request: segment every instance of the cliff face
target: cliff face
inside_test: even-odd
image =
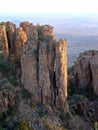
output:
[[[67,97],[67,54],[66,50],[67,50],[66,42],[65,40],[61,40],[57,42],[56,47],[56,55],[55,59],[56,61],[55,66],[56,82],[56,88],[55,92],[56,98],[56,104],[57,108],[59,108],[59,110],[62,105],[62,109],[66,110],[66,101],[65,101]]]
[[[16,59],[19,59],[20,61],[21,55],[21,49],[24,43],[25,44],[27,40],[27,35],[26,34],[20,26],[18,29],[17,27],[15,34],[15,38],[14,42],[15,50],[14,49],[15,53]]]
[[[73,83],[78,83],[74,86],[68,86],[71,87],[71,91],[69,90],[69,95],[68,100],[70,107],[71,113],[68,111],[67,96],[67,41],[62,39],[57,42],[54,34],[53,27],[47,25],[41,26],[39,25],[35,26],[31,23],[25,22],[20,23],[20,27],[16,28],[16,27],[12,22],[8,22],[0,26],[0,87],[0,128],[3,129],[3,127],[10,130],[17,129],[28,129],[30,128],[36,130],[51,129],[56,130],[58,129],[63,130],[66,128],[70,130],[78,130],[81,128],[88,130],[92,130],[95,122],[97,122],[98,118],[98,101],[96,100],[92,102],[88,100],[90,96],[93,97],[92,90],[90,94],[89,93],[89,89],[92,85],[94,89],[94,93],[98,96],[98,51],[88,51],[81,54],[78,58],[76,62],[76,69],[72,76]],[[88,88],[83,90],[88,90],[86,96],[84,91],[80,93],[81,89],[78,87],[83,88]],[[9,59],[5,59],[2,54],[8,58]],[[82,115],[83,119],[78,115]],[[18,62],[15,62],[15,60],[18,59]],[[73,116],[70,114],[74,112]],[[85,122],[83,121],[85,117]]]
[[[86,51],[88,52],[81,53],[79,57],[76,62],[76,71],[78,78],[78,86],[84,88],[82,87],[87,87],[87,86],[91,87],[91,85],[92,85],[94,89],[94,92],[97,96],[98,94],[98,51]]]
[[[50,25],[40,26],[34,26],[32,25],[29,32],[27,44],[24,45],[22,49],[21,61],[22,73],[22,82],[25,88],[34,95],[34,99],[33,99],[36,103],[40,103],[45,105],[48,104],[56,106],[56,108],[57,108],[63,111],[67,111],[67,104],[66,100],[67,96],[67,53],[67,43],[65,40],[61,40],[57,42],[56,42],[54,33],[53,32],[53,27],[49,26]]]
[[[30,25],[31,27],[32,23],[30,23],[27,21],[23,22],[20,23],[20,28],[21,26],[23,30],[27,35],[28,36],[30,28]]]
[[[90,62],[91,67],[92,79],[92,84],[94,88],[94,92],[97,96],[98,94],[98,52],[95,53],[97,54],[95,54]]]
[[[6,22],[6,30],[7,36],[9,47],[13,54],[14,50],[15,44],[14,46],[15,35],[16,29],[16,25],[11,22]]]
[[[5,26],[1,26],[0,24],[0,52],[7,57],[9,54],[8,46],[8,42],[6,33]]]
[[[27,36],[26,32],[24,32],[22,27],[16,28],[16,25],[13,23],[9,21],[10,22],[6,22],[5,25],[0,25],[0,44],[2,52],[3,55],[7,55],[7,57],[12,56],[10,55],[14,55],[15,58],[20,60],[21,54],[21,49],[23,45],[24,44],[25,44],[27,40]]]

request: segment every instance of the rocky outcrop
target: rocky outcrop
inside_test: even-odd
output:
[[[24,43],[26,43],[27,39],[27,35],[26,34],[23,30],[22,27],[20,27],[16,29],[15,38],[14,45],[15,43],[15,55],[16,59],[19,59],[20,61],[21,53],[21,49]]]
[[[16,25],[13,23],[9,21],[10,22],[6,22],[6,28],[7,36],[9,47],[9,48],[13,54],[14,52],[14,43],[15,37]]]
[[[38,29],[39,39],[39,66],[38,64],[39,68],[38,73],[39,77],[38,75],[39,79],[39,86],[41,89],[41,102],[44,104],[49,103],[53,103],[54,101],[54,97],[55,99],[53,92],[54,75],[53,71],[54,67],[55,53],[55,39],[53,39],[54,36],[53,31],[53,27],[46,25],[44,26],[43,26]],[[52,88],[52,92],[51,90]]]
[[[23,45],[21,58],[22,76],[22,82],[25,88],[35,96],[32,97],[34,97],[33,101],[37,103],[40,103],[44,105],[49,104],[49,105],[53,105],[58,109],[62,111],[67,111],[68,109],[67,100],[66,102],[67,94],[67,54],[66,56],[67,50],[67,43],[65,40],[61,40],[57,42],[56,41],[55,36],[53,32],[53,27],[49,26],[50,25],[40,26],[33,26],[33,25],[31,26],[29,34],[27,44]]]
[[[19,91],[19,89],[12,86],[12,84],[7,80],[9,79],[4,78],[0,72],[0,112],[3,112],[9,109],[12,110],[13,106],[14,107],[16,99],[17,94]]]
[[[89,87],[93,86],[94,90],[94,92],[97,96],[98,94],[98,51],[86,51],[86,52],[79,54],[81,55],[77,58],[76,65],[76,70],[78,81],[78,85],[81,89],[82,88],[89,86]]]
[[[97,96],[98,94],[98,50],[91,60],[90,63],[92,76],[92,84],[94,88],[94,92]]]
[[[10,57],[10,56],[14,55],[15,60],[16,59],[19,59],[20,61],[21,53],[21,49],[23,45],[24,44],[25,44],[27,40],[27,36],[26,32],[23,31],[24,27],[24,25],[22,29],[22,27],[18,27],[16,30],[16,25],[14,23],[10,22],[6,22],[4,25],[0,25],[0,49],[2,53]]]
[[[63,40],[61,40],[57,42],[56,47],[56,55],[55,62],[56,60],[55,67],[56,83],[55,90],[56,88],[55,92],[56,98],[56,104],[57,108],[61,109],[61,105],[63,110],[67,109],[66,108],[66,104],[67,92],[67,54],[66,50],[67,52],[67,47],[66,45],[67,41]]]
[[[30,26],[34,24],[27,22],[29,21],[25,21],[20,23],[20,27],[22,27],[24,32],[28,35],[26,36],[28,36],[30,30]]]
[[[9,54],[8,46],[8,42],[6,32],[5,26],[0,25],[0,53],[1,53],[6,56],[10,55]]]
[[[68,107],[66,99],[67,99],[67,41],[62,39],[57,42],[54,34],[54,30],[52,26],[46,25],[41,26],[39,25],[35,26],[31,23],[30,23],[26,21],[21,23],[20,22],[20,27],[16,28],[15,24],[11,22],[6,22],[4,26],[2,25],[0,31],[1,29],[0,36],[0,44],[4,45],[3,46],[2,48],[3,48],[6,54],[9,58],[8,58],[11,64],[12,69],[15,73],[15,68],[17,68],[15,63],[20,63],[20,59],[21,59],[22,79],[22,84],[23,84],[25,89],[26,89],[33,94],[32,100],[36,103],[40,103],[44,105],[49,104],[49,106],[53,105],[54,106],[58,109],[62,111],[67,111]]]

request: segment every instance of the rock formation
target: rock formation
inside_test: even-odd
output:
[[[76,71],[78,78],[78,86],[83,88],[89,86],[89,87],[93,86],[94,90],[94,92],[97,96],[98,94],[98,51],[86,51],[86,52],[79,54],[81,55],[77,58],[76,65]]]
[[[14,53],[14,46],[15,48],[14,43],[15,37],[16,25],[9,21],[10,22],[6,22],[6,29],[8,41],[9,47],[12,53]]]
[[[10,22],[6,22],[4,25],[0,25],[0,48],[3,54],[8,56],[11,57],[13,54],[15,59],[19,59],[20,61],[21,53],[21,49],[24,43],[25,44],[27,40],[27,34],[24,32],[22,27],[20,27],[16,28],[16,25],[13,23],[9,21]]]
[[[55,66],[56,82],[56,87],[55,85],[56,89],[55,91],[56,99],[56,104],[57,108],[61,109],[61,105],[63,110],[66,109],[66,105],[67,91],[67,54],[66,50],[67,52],[66,41],[64,40],[59,40],[61,41],[57,42],[56,47],[56,59],[55,57],[56,62]]]
[[[15,55],[16,59],[19,59],[20,61],[21,53],[21,49],[24,43],[26,43],[27,39],[27,35],[26,34],[23,30],[22,27],[20,27],[16,29],[15,38],[14,44],[15,48]]]
[[[0,53],[4,54],[6,56],[10,55],[9,54],[8,46],[8,42],[6,33],[5,26],[0,25]]]
[[[29,92],[33,93],[34,97],[33,101],[37,102],[35,103],[40,103],[44,105],[49,104],[49,105],[53,105],[58,109],[62,111],[67,111],[68,109],[66,98],[67,98],[67,45],[65,40],[61,40],[57,42],[56,41],[55,36],[53,32],[53,27],[49,26],[50,25],[40,26],[37,28],[38,27],[32,25],[32,26],[29,33],[27,44],[24,44],[22,50],[21,60],[22,74],[22,82],[24,86]]]
[[[70,106],[70,112],[68,111],[67,96],[67,41],[63,39],[56,41],[56,38],[54,34],[53,27],[48,25],[39,26],[39,23],[36,27],[31,23],[25,21],[25,22],[20,23],[20,27],[16,28],[16,26],[11,22],[1,22],[0,27],[0,73],[0,128],[3,129],[13,130],[16,129],[28,129],[41,130],[45,129],[62,130],[66,129],[73,130],[78,130],[83,129],[88,130],[92,130],[98,120],[98,102],[96,96],[92,93],[91,89],[93,85],[95,95],[98,95],[98,51],[88,51],[80,54],[76,62],[76,67],[71,75],[70,80],[74,81],[69,84],[68,94],[69,94],[68,98],[68,102]],[[3,55],[7,56],[8,59],[5,59]],[[89,101],[91,96],[93,101]],[[83,93],[79,92],[83,89]],[[89,90],[91,91],[89,95]],[[82,115],[81,117],[78,115]]]
[[[23,22],[20,23],[20,28],[21,26],[23,30],[27,35],[28,36],[30,28],[30,25],[31,27],[32,23],[30,23],[27,21]]]
[[[12,85],[7,79],[2,76],[1,71],[0,73],[0,112],[3,112],[9,109],[12,109],[14,107],[15,103],[15,97],[19,89],[14,87],[13,85],[12,87]]]
[[[95,55],[93,57],[90,62],[91,67],[92,79],[92,84],[94,88],[94,92],[97,96],[98,94],[98,50]]]

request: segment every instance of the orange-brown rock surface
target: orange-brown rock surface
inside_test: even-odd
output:
[[[24,32],[28,35],[26,36],[28,36],[30,28],[30,26],[33,24],[28,22],[29,21],[25,21],[20,23],[20,27],[22,27]]]
[[[22,49],[21,61],[22,75],[22,82],[24,85],[24,86],[28,91],[33,93],[34,94],[33,98],[34,96],[34,102],[36,99],[36,102],[39,102],[40,95],[38,93],[39,90],[38,85],[38,77],[37,79],[38,75],[37,68],[38,64],[37,62],[37,58],[36,56],[38,52],[37,53],[38,47],[38,35],[36,31],[33,26],[32,26],[30,30],[29,41],[28,40],[27,44],[24,45]],[[34,36],[33,33],[36,32],[36,33]],[[36,40],[35,38],[36,36]]]
[[[67,93],[67,52],[66,52],[67,50],[66,41],[61,39],[61,40],[56,43],[56,55],[55,62],[56,60],[55,66],[56,82],[56,87],[55,85],[56,89],[56,93],[55,91],[56,99],[56,106],[57,108],[65,110],[66,109],[66,105],[67,101],[66,103]],[[61,107],[62,105],[62,109]]]
[[[14,43],[15,37],[16,25],[13,23],[9,21],[10,22],[6,22],[6,29],[8,41],[9,47],[12,53],[14,52]]]
[[[15,37],[14,45],[15,43],[14,47],[15,45],[15,53],[16,59],[20,59],[21,55],[21,49],[24,43],[26,43],[27,39],[27,35],[26,34],[23,30],[22,27],[18,27],[16,30]]]
[[[94,90],[94,92],[97,96],[98,94],[98,51],[86,51],[86,52],[79,54],[81,55],[77,58],[76,65],[76,71],[78,78],[78,86],[83,88],[84,87],[90,86],[89,87],[93,86]]]
[[[57,42],[56,41],[55,36],[53,31],[53,27],[49,26],[50,25],[41,26],[37,27],[32,25],[29,32],[27,44],[24,44],[22,50],[21,60],[22,74],[22,82],[25,88],[34,95],[34,99],[33,99],[36,103],[40,103],[44,105],[48,104],[50,105],[54,105],[56,108],[61,110],[62,111],[67,111],[68,109],[67,100],[66,102],[67,94],[67,43],[65,40],[61,40]]]
[[[5,26],[0,25],[0,53],[4,54],[6,56],[10,55],[9,54],[8,46],[8,42],[6,32]]]

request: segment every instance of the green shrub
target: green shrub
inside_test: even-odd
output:
[[[65,115],[63,114],[62,114],[59,116],[62,121],[65,121],[67,119]]]
[[[29,130],[28,126],[28,122],[26,121],[22,121],[20,124],[19,130]]]
[[[45,40],[45,37],[43,36],[42,36],[38,39],[42,42],[46,41]]]
[[[32,54],[34,56],[35,56],[37,59],[39,55],[39,51],[38,50],[34,50]]]
[[[25,120],[20,122],[19,122],[15,128],[13,129],[16,130],[35,130],[33,128],[29,128],[28,122]]]
[[[4,113],[2,112],[0,112],[0,119],[1,121],[4,117]]]
[[[54,130],[48,121],[45,121],[45,130]]]
[[[28,99],[26,98],[31,98],[33,94],[28,91],[27,89],[23,88],[22,93],[22,98],[26,99],[24,98]]]
[[[59,116],[62,121],[65,121],[69,119],[73,119],[73,116],[71,112],[70,112],[66,113],[66,115],[64,114],[62,114]]]
[[[3,46],[0,42],[0,50],[2,50]]]
[[[10,70],[10,66],[7,60],[8,59],[5,59],[3,55],[0,55],[0,71],[4,74],[8,73]]]
[[[68,75],[72,73],[74,71],[75,65],[70,66],[72,67],[68,67]]]
[[[0,23],[1,26],[5,25],[5,22],[3,21],[1,22]]]
[[[0,124],[0,130],[5,130],[5,128],[3,128]]]
[[[98,122],[95,122],[94,125],[94,129],[97,130],[98,130]]]
[[[84,128],[81,124],[79,127],[79,130],[84,130]]]

